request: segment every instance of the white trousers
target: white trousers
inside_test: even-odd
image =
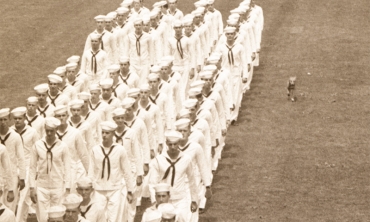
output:
[[[18,183],[18,177],[17,175],[10,178],[13,180],[14,188],[13,186],[14,200],[12,202],[8,202],[7,200],[7,196],[9,189],[5,189],[3,193],[3,203],[11,210],[15,213],[16,208],[18,203],[19,197],[18,192],[19,194]]]
[[[65,193],[65,190],[63,184],[61,188],[46,188],[38,187],[36,188],[37,200],[37,205],[36,214],[39,222],[47,222],[48,218],[48,214],[47,212],[51,206],[54,206],[62,204],[63,197]]]
[[[116,190],[106,190],[108,191],[100,190],[96,190],[96,196],[97,200],[101,203],[101,207],[105,210],[105,214],[108,222],[121,222],[124,211],[123,196],[120,188]]]
[[[182,221],[189,222],[191,219],[192,215],[191,215],[192,213],[190,209],[191,207],[190,195],[190,191],[185,191],[188,192],[189,192],[189,197],[187,197],[180,199],[170,199],[169,203],[173,204],[176,209],[178,213],[177,217],[183,219]],[[181,221],[180,219],[179,221]]]
[[[24,189],[20,191],[19,198],[17,213],[16,217],[16,221],[19,222],[23,222],[27,221],[27,217],[30,209],[32,205],[32,202],[30,197],[29,188],[29,168],[27,168],[26,171],[25,187]],[[31,209],[30,213],[31,212],[34,213],[35,209]]]
[[[81,161],[80,160],[76,162],[75,161],[71,161],[71,193],[77,193],[76,188],[76,182],[82,177],[86,175],[86,172],[84,167]]]
[[[150,69],[150,65],[148,64],[141,64],[129,63],[131,64],[131,68],[133,68],[135,72],[136,72],[140,79],[139,84],[140,87],[143,84],[148,83],[147,78],[147,77],[149,74]]]
[[[239,75],[234,75],[236,74],[232,73],[229,78],[230,84],[232,84],[231,87],[233,90],[232,94],[233,104],[235,105],[235,109],[231,112],[231,121],[234,120],[236,121],[238,117],[241,104],[242,94],[243,96],[242,87],[242,79],[239,72]]]
[[[185,101],[186,99],[189,86],[189,74],[190,68],[189,70],[189,65],[184,65],[180,66],[173,66],[173,70],[176,71],[181,74],[181,78],[179,82],[179,94],[181,101]]]
[[[253,77],[253,74],[254,68],[253,64],[251,64],[251,68],[249,72],[249,75],[247,83],[243,83],[243,92],[250,89],[250,85],[252,81]]]

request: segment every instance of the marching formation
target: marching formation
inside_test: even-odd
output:
[[[34,87],[35,94],[26,99],[25,106],[13,109],[5,108],[0,109],[0,180],[0,222],[24,222],[29,215],[36,215],[39,222],[87,221],[92,222],[132,222],[143,198],[151,201],[153,205],[145,210],[141,221],[177,221],[181,222],[198,221],[200,213],[204,212],[207,200],[212,197],[211,187],[213,176],[218,166],[229,126],[236,124],[243,95],[250,87],[253,75],[253,68],[259,65],[259,54],[264,20],[262,8],[250,0],[243,0],[238,7],[230,11],[225,29],[221,13],[214,7],[214,0],[201,0],[194,3],[195,7],[191,13],[185,15],[177,6],[177,0],[157,1],[151,10],[143,6],[143,0],[124,0],[115,11],[95,17],[96,29],[88,35],[82,56],[70,56],[64,65],[56,68],[53,73],[47,76],[47,82]]]

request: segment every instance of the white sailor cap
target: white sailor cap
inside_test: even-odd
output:
[[[74,55],[70,57],[66,60],[67,62],[68,63],[78,63],[80,60],[80,56],[76,55]]]
[[[184,17],[182,21],[182,25],[185,26],[191,26],[193,23],[193,17],[190,17],[190,16],[186,18]]]
[[[29,97],[27,99],[27,103],[38,103],[38,98],[34,96]]]
[[[194,5],[196,8],[203,7],[204,7],[209,3],[206,1],[201,0],[196,2],[195,1]]]
[[[207,1],[208,5],[214,4],[214,0],[209,0]]]
[[[9,116],[10,113],[10,109],[8,108],[4,108],[0,109],[0,117],[5,117]]]
[[[154,189],[156,193],[159,192],[170,192],[170,188],[171,186],[169,184],[165,183],[159,183],[155,185],[154,188]]]
[[[161,70],[161,66],[157,65],[153,65],[150,69],[150,72],[153,73],[159,73]]]
[[[119,58],[119,63],[121,64],[122,63],[126,63],[130,61],[129,57],[125,56],[123,56]]]
[[[118,7],[116,11],[118,15],[122,15],[129,12],[129,9],[126,7],[119,7],[119,9]]]
[[[204,13],[198,10],[195,10],[190,13],[195,17],[198,17],[202,15]]]
[[[202,88],[192,88],[190,89],[189,90],[188,95],[191,96],[196,96],[202,93]]]
[[[178,1],[176,0],[167,0],[169,4],[170,3],[176,3]]]
[[[150,88],[149,84],[145,83],[146,84],[142,84],[140,87],[140,91],[142,92],[146,92],[150,90]]]
[[[237,8],[239,8],[242,14],[244,14],[249,10],[249,6],[243,5],[241,5]]]
[[[239,8],[236,8],[232,10],[229,12],[232,14],[241,14],[242,12],[243,11]]]
[[[115,17],[111,14],[107,14],[105,17],[104,21],[106,22],[110,22],[114,20]]]
[[[77,68],[78,64],[79,63],[72,62],[70,63],[69,63],[65,66],[67,71],[71,70],[75,70]]]
[[[25,107],[18,107],[14,109],[11,111],[11,114],[15,117],[24,116],[26,114],[27,110],[27,108]]]
[[[91,94],[87,92],[81,92],[77,94],[77,98],[86,101],[84,100],[89,100],[91,98]]]
[[[188,109],[193,108],[197,105],[198,101],[197,99],[188,99],[184,101],[183,106]]]
[[[157,2],[153,5],[153,9],[155,7],[159,7],[159,8],[166,5],[167,3],[167,1],[160,1],[158,2]]]
[[[72,109],[77,109],[81,108],[84,104],[84,100],[78,99],[73,99],[75,100],[71,100],[68,105],[69,105],[69,108]]]
[[[161,61],[160,64],[161,69],[163,67],[169,67],[171,63],[170,61]]]
[[[214,51],[216,52],[212,52],[211,56],[218,56],[216,57],[221,58],[222,57],[222,53],[218,51]]]
[[[59,105],[55,107],[54,111],[54,115],[58,115],[63,114],[68,112],[68,107],[65,105]]]
[[[148,78],[149,81],[157,81],[161,78],[160,77],[158,73],[150,73],[147,78]]]
[[[99,15],[94,17],[95,21],[105,21],[106,17],[105,15]]]
[[[37,92],[35,93],[39,93],[42,94],[47,92],[49,88],[49,87],[47,83],[42,83],[44,84],[40,84],[34,87],[34,90]]]
[[[126,1],[122,1],[124,2],[120,3],[120,7],[123,8],[123,7],[128,8],[130,6],[131,6],[132,3]],[[129,12],[128,10],[127,12]]]
[[[182,27],[182,22],[179,20],[175,20],[173,23],[173,27]]]
[[[136,100],[130,97],[126,97],[128,98],[124,98],[121,104],[122,108],[128,109],[126,108],[131,108],[136,101]]]
[[[162,213],[160,211],[156,210],[149,210],[151,211],[146,211],[145,213],[145,217],[143,217],[143,222],[161,222],[162,220]]]
[[[213,65],[207,65],[203,67],[204,72],[205,71],[209,71],[213,72],[217,70],[217,66]]]
[[[149,24],[151,17],[149,15],[145,14],[146,15],[142,15],[142,18],[143,24]]]
[[[224,30],[225,33],[235,33],[236,29],[235,27],[226,27]]]
[[[93,182],[90,178],[86,176],[83,176],[79,179],[78,179],[76,183],[77,187],[84,188],[88,188],[93,187]]]
[[[118,72],[120,69],[120,65],[118,64],[113,64],[109,66],[108,67],[107,69],[109,73]]]
[[[66,208],[67,209],[74,209],[78,208],[83,200],[83,197],[81,195],[74,193],[70,193],[64,198],[63,203],[63,204]]]
[[[126,113],[126,109],[122,108],[123,107],[119,107],[115,109],[112,111],[112,117],[122,116]]]
[[[181,109],[178,115],[179,118],[184,118],[189,116],[191,112],[190,111],[190,110],[186,108],[182,108],[184,109]]]
[[[211,79],[213,76],[213,72],[211,71],[204,71],[206,70],[202,71],[199,73],[199,77],[202,79]]]
[[[141,3],[141,0],[133,0],[133,2]]]
[[[172,130],[170,131],[166,131],[165,134],[166,140],[172,142],[177,142],[184,137],[182,135],[181,133],[177,131]]]
[[[115,131],[117,127],[117,124],[113,123],[115,122],[107,121],[103,121],[105,122],[101,122],[100,125],[102,130],[107,131]]]
[[[240,18],[240,14],[236,13],[233,13],[229,15],[228,18],[228,19],[232,20],[235,19],[239,20]]]
[[[53,72],[54,74],[59,75],[64,74],[66,71],[66,66],[59,66],[61,67],[57,67]]]
[[[126,0],[122,1],[125,2],[129,4],[132,4],[133,2],[133,0]]]
[[[100,85],[102,89],[108,89],[112,87],[113,85],[113,79],[109,78],[104,79],[100,80],[99,85]]]
[[[229,19],[226,21],[228,25],[232,26],[236,26],[238,23],[238,19]]]
[[[91,33],[90,35],[90,39],[93,40],[100,40],[101,38],[101,34],[95,33]]]
[[[138,88],[130,88],[127,93],[127,96],[130,97],[135,97],[139,95],[140,95],[140,89]]]
[[[204,86],[205,82],[206,81],[201,80],[198,80],[194,81],[194,82],[190,84],[190,88],[202,88]]]
[[[174,124],[176,128],[177,129],[181,129],[188,128],[190,124],[190,119],[186,118],[182,118],[182,119],[177,120]]]
[[[117,16],[117,12],[115,11],[111,11],[113,12],[109,12],[107,15],[108,18],[108,16],[113,18],[114,20]]]
[[[158,11],[153,9],[150,13],[150,15],[149,13],[150,19],[153,19],[157,17],[158,15]]]
[[[238,5],[242,6],[240,5],[247,6],[249,7],[250,5],[250,0],[249,1],[245,1],[239,2],[241,3]]]
[[[139,24],[143,23],[143,19],[140,17],[136,17],[133,22],[135,24]]]
[[[58,127],[61,123],[60,120],[54,117],[46,117],[45,120],[45,125],[49,127],[54,128]]]
[[[211,64],[216,64],[220,61],[220,57],[216,55],[211,54],[207,59],[207,62]]]
[[[61,218],[65,215],[66,207],[63,205],[59,205],[61,206],[51,206],[47,212],[48,214],[48,218],[51,219]]]
[[[89,90],[90,92],[93,91],[101,91],[101,88],[99,84],[94,83],[89,86]]]
[[[158,206],[158,212],[159,210],[162,214],[162,219],[172,219],[176,217],[177,213],[176,212],[176,208],[172,205],[174,204],[167,203],[163,203]]]
[[[168,61],[172,63],[174,60],[174,56],[165,56],[163,57],[162,57],[161,61]]]
[[[204,8],[206,7],[200,6],[202,7],[198,7],[196,10],[202,13],[203,14],[204,14],[206,9]]]
[[[62,83],[63,79],[59,76],[55,74],[51,74],[47,76],[49,77],[48,78],[49,82],[54,83]]]

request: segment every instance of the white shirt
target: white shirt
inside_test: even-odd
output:
[[[14,212],[8,208],[3,204],[2,204],[0,208],[0,221],[3,222],[14,222],[16,221],[15,218]]]
[[[101,119],[99,113],[91,110],[85,115],[87,116],[80,116],[84,118],[84,120],[90,123],[92,134],[94,140],[94,144],[97,144],[101,142],[101,126],[100,128]]]
[[[79,207],[80,211],[80,215],[79,216],[91,222],[97,222],[106,221],[105,215],[104,212],[104,208],[103,210],[99,202],[95,201],[94,198],[92,198],[89,204],[85,206],[80,205]],[[91,193],[93,194],[95,193]],[[91,195],[93,196],[95,195]]]
[[[230,75],[235,77],[241,75],[239,71],[237,70],[242,70],[242,76],[243,78],[247,78],[249,77],[248,68],[247,63],[248,65],[247,59],[244,48],[241,44],[237,43],[231,46],[230,46],[226,44],[222,44],[218,46],[219,47],[215,50],[222,53],[222,67],[226,69],[230,70]]]
[[[173,56],[174,58],[173,65],[178,66],[190,65],[190,68],[195,68],[194,66],[196,59],[195,57],[191,57],[190,50],[191,50],[189,37],[183,36],[179,39],[175,38],[177,37],[172,37],[168,39],[167,39],[165,55],[168,56]]]
[[[66,83],[66,85],[60,90],[62,94],[66,96],[70,102],[71,99],[72,100],[76,99],[77,97],[77,91],[75,87],[68,83]]]
[[[105,190],[103,191],[121,189],[122,185],[122,180],[124,177],[127,187],[127,191],[133,191],[133,181],[130,164],[125,148],[117,143],[113,143],[110,148],[106,148],[102,145],[97,145],[93,147],[90,157],[90,165],[88,175],[94,182],[94,186],[95,190]]]
[[[1,141],[1,142],[7,149],[11,165],[11,176],[13,177],[18,175],[20,179],[25,179],[26,174],[25,167],[25,162],[24,149],[22,139],[20,135],[12,129],[10,127],[5,135],[0,135]]]
[[[52,106],[56,107],[60,105],[66,105],[67,107],[69,100],[69,98],[65,95],[60,92],[58,92],[56,96],[51,96],[49,92],[47,93],[48,97],[45,99],[47,100],[49,104],[54,105]]]
[[[150,120],[152,121],[151,124],[154,134],[154,138],[157,142],[159,144],[163,144],[164,142],[164,127],[163,122],[159,108],[156,104],[154,104],[149,101],[147,106],[146,107],[142,107],[139,101],[139,105],[140,109],[144,109],[148,112]]]
[[[200,145],[199,143],[187,141],[189,142],[183,147],[179,147],[180,150],[184,153],[190,156],[193,162],[193,167],[195,175],[197,174],[201,176],[202,181],[205,186],[210,186],[211,184],[211,171],[207,162],[205,156],[204,151]]]
[[[5,146],[1,144],[0,145],[0,163],[1,167],[0,168],[1,172],[0,177],[0,185],[7,185],[6,187],[11,191],[14,186],[13,181],[11,178],[11,163],[9,157],[8,152]]]
[[[109,108],[110,108],[108,104],[102,100],[101,100],[96,104],[92,104],[90,101],[89,106],[90,110],[94,111],[95,112],[100,116],[100,120],[103,121],[107,121],[110,114],[109,113]],[[100,135],[100,132],[99,133]]]
[[[91,37],[90,35],[94,33],[95,34],[101,34],[102,37],[101,38],[102,40],[100,45],[100,49],[104,50],[107,54],[107,56],[111,64],[118,62],[116,60],[116,54],[117,44],[113,35],[111,32],[105,30],[101,33],[99,33],[95,30],[90,34],[88,36],[85,44],[84,51],[89,50],[91,47]]]
[[[67,144],[63,142],[58,139],[56,139],[53,145],[47,145],[45,137],[36,142],[33,148],[31,153],[30,176],[29,178],[30,182],[30,187],[34,187],[36,186],[46,188],[70,188],[70,169],[71,171],[69,151]],[[36,174],[37,176],[37,185],[36,182]],[[47,149],[51,149],[49,153]]]
[[[155,202],[155,195],[154,186],[159,183],[166,183],[171,185],[170,192],[171,196],[170,199],[175,200],[187,198],[186,191],[189,185],[191,196],[191,200],[194,201],[198,200],[197,193],[197,186],[196,186],[191,157],[190,157],[182,152],[181,151],[176,159],[172,159],[168,156],[167,152],[161,152],[163,153],[154,158],[151,163],[151,169],[149,181],[149,187],[151,195],[152,202]],[[170,162],[174,163],[175,172]],[[188,179],[189,183],[186,182]],[[166,176],[166,171],[168,172]]]
[[[37,109],[37,114],[45,118],[46,117],[52,117],[54,116],[54,112],[55,106],[51,104],[48,101],[46,105],[46,106],[42,108],[39,105]]]
[[[140,79],[138,75],[133,71],[129,71],[129,72],[125,78],[120,72],[120,82],[125,83],[130,88],[137,88],[139,87],[139,83]]]
[[[148,33],[142,32],[142,34],[138,36],[133,32],[134,33],[130,33],[125,37],[124,42],[124,48],[125,46],[124,55],[125,56],[130,58],[130,64],[133,65],[144,65],[151,64],[151,59],[152,55],[151,49],[152,41],[151,37]]]
[[[77,129],[67,124],[67,128],[66,129],[63,133],[59,131],[56,132],[58,138],[65,143],[66,143],[69,149],[69,155],[72,161],[76,163],[77,161],[81,161],[86,171],[86,173],[89,167],[89,153],[85,143],[81,134]],[[71,184],[72,186],[75,184]]]
[[[115,132],[115,135],[113,140],[117,143],[121,145],[125,148],[127,154],[130,161],[131,170],[136,174],[133,174],[139,176],[144,175],[143,168],[143,161],[141,153],[138,139],[136,135],[135,131],[127,127],[126,127],[124,131],[121,133]]]
[[[99,81],[103,76],[106,69],[109,65],[109,62],[107,54],[104,50],[98,50],[98,51],[94,53],[90,48],[89,50],[85,50],[82,56],[81,61],[81,67],[80,71],[83,73],[87,74],[89,77],[94,79],[94,81]],[[96,65],[95,67],[95,62],[93,61],[96,61]]]
[[[44,130],[44,125],[45,125],[44,121],[45,121],[43,116],[37,114],[31,118],[27,114],[26,112],[26,124],[37,130],[37,132],[40,137],[44,135],[45,131]]]
[[[166,94],[160,92],[159,91],[155,97],[150,95],[149,94],[149,99],[150,101],[158,106],[160,110],[162,119],[162,122],[165,123],[165,128],[168,129],[172,129],[175,117],[172,115],[174,111],[173,107],[172,109],[172,104],[167,101],[168,97]]]
[[[134,118],[132,121],[125,121],[126,126],[127,126],[133,130],[134,130],[139,142],[139,144],[141,148],[141,152],[144,164],[149,164],[150,160],[150,146],[148,138],[148,134],[146,126],[142,119],[135,117]]]
[[[29,168],[30,164],[30,160],[32,147],[33,147],[36,142],[36,141],[40,139],[40,137],[36,130],[36,129],[33,128],[27,125],[25,125],[25,126],[19,134],[21,137],[23,142],[24,152],[25,164],[26,168]],[[11,128],[16,132],[18,133],[16,130],[15,126],[13,125]]]
[[[80,132],[87,149],[90,151],[93,146],[96,145],[95,142],[92,131],[92,128],[89,122],[84,120],[85,119],[81,117],[81,121],[80,122],[76,124],[74,123],[69,119],[68,124],[76,129]]]

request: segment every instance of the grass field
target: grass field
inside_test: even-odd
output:
[[[243,107],[238,126],[232,127],[229,132],[221,163],[213,184],[214,195],[205,214],[201,216],[201,221],[217,222],[228,221],[317,221],[369,221],[370,192],[369,185],[369,113],[370,81],[368,75],[370,57],[369,0],[324,0],[259,0],[258,4],[264,8],[265,21],[260,66],[255,72],[251,90],[244,95]],[[63,65],[66,58],[73,54],[81,54],[86,35],[94,29],[93,17],[98,14],[107,13],[118,5],[120,1],[97,0],[49,1],[41,0],[25,1],[15,0],[10,2],[1,0],[2,6],[0,10],[4,22],[1,30],[0,73],[0,107],[15,107],[23,104],[28,95],[32,95],[33,86],[46,81],[46,76],[58,66]],[[285,89],[288,77],[297,75],[298,102],[292,103],[287,101]],[[226,17],[231,9],[240,2],[216,0],[216,6]],[[185,8],[190,1],[182,1],[178,5],[188,13],[193,6]],[[146,6],[151,6],[153,2],[148,0]]]

